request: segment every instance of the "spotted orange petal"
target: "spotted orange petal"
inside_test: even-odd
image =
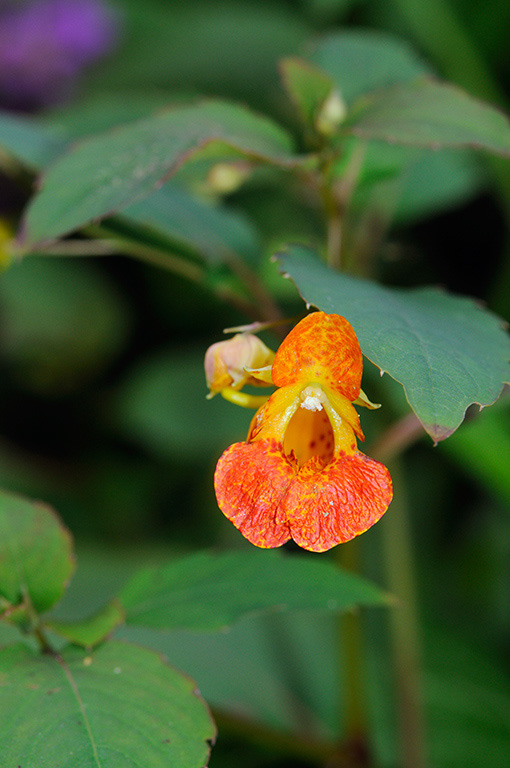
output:
[[[315,456],[300,469],[283,454],[280,443],[273,439],[265,439],[249,443],[236,443],[224,452],[218,463],[215,475],[215,486],[218,504],[225,515],[252,544],[265,548],[279,547],[291,538],[303,548],[317,552],[325,551],[362,533],[379,520],[386,510],[392,498],[392,483],[387,467],[357,451],[352,455],[337,454],[326,466],[319,456]]]
[[[347,541],[364,532],[380,519],[386,510],[392,498],[392,481],[386,466],[357,451],[351,455],[338,455],[319,472],[315,457],[302,467],[294,482],[290,485],[283,501],[281,510],[289,524],[292,537],[297,544],[306,549],[317,552],[325,551],[338,544]]]
[[[314,312],[299,322],[286,337],[277,351],[273,364],[272,371],[273,382],[278,387],[286,386],[301,381],[323,384],[344,396],[352,402],[359,396],[362,372],[362,357],[356,334],[348,321],[339,315]]]
[[[219,459],[216,469],[214,481],[218,505],[227,518],[233,523],[250,542],[259,547],[270,548],[281,546],[291,538],[288,523],[277,521],[277,513],[279,505],[295,475],[295,470],[282,454],[280,445],[273,439],[265,439],[249,443],[237,443],[229,447]]]

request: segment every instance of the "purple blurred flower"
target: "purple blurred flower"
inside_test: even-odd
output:
[[[21,4],[4,3],[0,0],[0,101],[5,106],[24,109],[33,109],[57,101],[66,95],[76,77],[84,66],[105,54],[113,45],[117,29],[117,19],[112,9],[100,0],[35,0]]]

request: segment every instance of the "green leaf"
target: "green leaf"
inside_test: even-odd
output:
[[[178,250],[192,251],[208,262],[219,263],[242,257],[249,262],[256,262],[261,251],[261,247],[256,230],[245,217],[223,206],[208,204],[192,196],[179,186],[170,182],[155,193],[131,205],[124,211],[123,220],[130,220],[168,238]]]
[[[472,150],[443,150],[435,152],[425,150],[420,156],[417,162],[411,165],[404,175],[401,193],[397,204],[396,220],[406,222],[415,221],[471,199],[483,188],[487,179],[487,173]],[[373,142],[371,146],[392,146]]]
[[[350,609],[359,605],[388,605],[390,599],[378,587],[358,576],[339,569],[332,563],[298,556],[284,556],[280,553],[253,550],[216,554],[208,552],[195,553],[160,568],[148,568],[133,577],[120,594],[120,600],[126,611],[126,623],[160,629],[188,629],[206,631],[221,629],[250,614],[274,609],[305,610],[335,612]]]
[[[104,645],[88,656],[78,649],[66,649],[61,656],[39,655],[20,645],[4,648],[0,655],[0,677],[2,694],[0,698],[0,740],[4,765],[40,768],[44,765],[62,768],[152,768],[201,768],[206,764],[215,731],[210,715],[193,682],[166,664],[158,654],[126,643],[111,642]]]
[[[191,106],[177,107],[163,111],[146,119],[85,140],[54,164],[42,179],[42,187],[28,208],[24,228],[25,245],[29,246],[64,235],[92,221],[114,214],[153,191],[159,183],[168,178],[189,158],[206,145],[217,143],[225,147],[229,156],[236,155],[259,161],[286,165],[293,162],[291,142],[286,132],[267,118],[259,116],[242,107],[217,101],[207,101]]]
[[[313,47],[308,58],[332,77],[345,101],[350,104],[359,96],[399,83],[405,83],[425,74],[430,73],[430,69],[407,43],[389,34],[364,29],[363,31],[350,30],[339,32],[320,38]]]
[[[462,421],[467,407],[474,402],[482,406],[493,404],[498,397],[504,383],[510,380],[510,341],[499,318],[465,297],[454,296],[436,288],[394,289],[332,271],[306,247],[291,246],[278,256],[281,267],[293,280],[305,301],[326,312],[342,314],[351,322],[359,339],[362,351],[373,363],[403,385],[407,400],[426,430],[436,442],[451,435]]]
[[[471,149],[444,149],[439,151],[373,141],[367,143],[358,185],[352,200],[352,208],[367,215],[376,198],[383,209],[382,217],[394,216],[398,222],[409,223],[431,215],[446,208],[466,202],[487,185],[488,175],[478,154]],[[335,167],[334,172],[336,179],[342,177],[354,149],[361,140],[352,137],[344,145],[346,152]],[[393,195],[388,193],[388,188],[391,183]]]
[[[71,536],[50,507],[4,491],[0,491],[0,596],[10,607],[27,606],[27,600],[40,613],[49,610],[60,598],[75,568]]]
[[[306,126],[313,129],[317,128],[317,119],[321,108],[328,97],[334,89],[335,85],[329,76],[314,66],[296,57],[289,57],[281,62],[281,70],[285,87]]]
[[[87,648],[92,648],[102,642],[112,634],[114,630],[124,622],[125,618],[124,612],[116,599],[112,601],[90,617],[80,621],[72,621],[50,620],[45,622],[45,626],[68,640],[72,643]]]
[[[423,79],[416,82],[396,86],[380,92],[358,104],[347,119],[345,125],[350,132],[362,138],[436,149],[443,147],[473,147],[504,155],[510,155],[510,124],[505,115],[493,107],[477,100],[456,86],[427,79]]]
[[[41,126],[34,120],[13,115],[9,113],[0,111],[0,152],[4,152],[9,156],[31,169],[38,170],[55,158],[64,150],[65,143],[55,132],[48,128]]]
[[[75,140],[79,137],[84,137],[111,129],[115,126],[120,125],[148,117],[157,110],[181,104],[183,100],[175,92],[146,90],[142,91],[129,90],[125,92],[118,89],[108,92],[93,93],[82,95],[80,99],[64,104],[44,113],[39,119],[51,129],[55,127]]]

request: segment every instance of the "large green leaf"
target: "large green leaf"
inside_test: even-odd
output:
[[[371,282],[332,271],[306,247],[292,246],[278,256],[283,270],[292,278],[305,301],[327,312],[344,315],[352,324],[358,336],[363,353],[376,365],[403,385],[408,402],[432,438],[437,441],[447,438],[462,422],[466,409],[470,404],[489,405],[497,399],[504,383],[510,379],[510,341],[499,318],[483,309],[470,299],[451,295],[437,288],[395,289],[380,286]]]
[[[179,249],[191,250],[207,261],[215,263],[228,261],[240,257],[252,262],[256,261],[262,249],[256,231],[247,218],[225,207],[208,204],[192,196],[180,186],[170,182],[161,189],[129,206],[124,212],[123,219],[134,222],[168,238]]]
[[[217,101],[206,101],[191,106],[177,107],[163,111],[146,119],[85,140],[54,164],[42,179],[42,187],[28,208],[24,228],[25,242],[27,246],[64,235],[90,222],[115,213],[153,191],[158,183],[169,177],[192,155],[205,146],[215,142],[227,148],[227,154],[241,156],[260,161],[269,161],[284,165],[292,161],[292,147],[289,137],[285,131],[267,118],[259,116],[242,107]]]
[[[332,77],[346,102],[350,104],[359,96],[399,83],[405,83],[431,71],[418,55],[406,42],[386,33],[364,29],[363,31],[349,30],[334,33],[321,38],[314,44],[308,58]]]
[[[17,606],[27,606],[28,601],[39,612],[44,612],[53,606],[61,597],[74,569],[74,560],[71,537],[67,530],[61,523],[52,509],[40,502],[34,502],[5,491],[0,491],[0,614],[4,608],[8,616],[11,609]]]
[[[456,86],[427,79],[400,85],[380,92],[358,104],[347,119],[346,124],[351,132],[360,137],[435,149],[443,147],[473,147],[504,155],[510,155],[510,124],[505,115],[493,107],[477,100]]]
[[[121,592],[120,599],[126,611],[126,623],[161,629],[215,630],[228,626],[245,615],[272,609],[284,609],[334,612],[353,608],[358,605],[388,605],[388,597],[375,585],[354,574],[343,571],[326,561],[294,556],[289,557],[277,552],[262,552],[258,550],[218,553],[202,552],[181,558],[161,568],[148,568],[136,575]]]
[[[166,664],[158,654],[138,647],[116,642],[106,644],[89,656],[76,649],[65,650],[61,656],[39,655],[21,645],[4,648],[0,655],[0,676],[2,694],[0,698],[0,738],[3,765],[27,768],[140,768],[202,768],[206,763],[215,731],[210,715],[193,682]]]
[[[254,228],[240,213],[207,203],[194,197],[180,185],[169,183],[162,189],[134,203],[124,211],[121,221],[143,227],[169,240],[171,244],[179,250],[193,251],[208,261],[220,262],[240,256],[251,262],[257,261],[260,251],[260,244]],[[101,126],[101,120],[109,128],[112,122],[137,117],[153,103],[154,99],[148,96],[146,100],[139,98],[134,105],[110,99],[97,102],[102,111],[96,114],[94,110],[88,119],[91,106],[77,112],[78,127],[69,119],[64,120],[67,143],[64,139],[57,113],[52,119],[60,126],[58,132],[50,120],[47,125],[38,125],[35,121],[0,113],[0,146],[6,153],[34,170],[42,168],[64,150],[71,137],[88,126],[89,131],[97,132]],[[105,115],[106,105],[109,109]]]

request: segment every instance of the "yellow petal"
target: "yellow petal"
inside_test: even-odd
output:
[[[354,406],[355,405],[366,407],[369,409],[377,409],[381,407],[381,404],[376,404],[372,403],[364,392],[361,388],[359,395],[357,399],[353,401]]]

